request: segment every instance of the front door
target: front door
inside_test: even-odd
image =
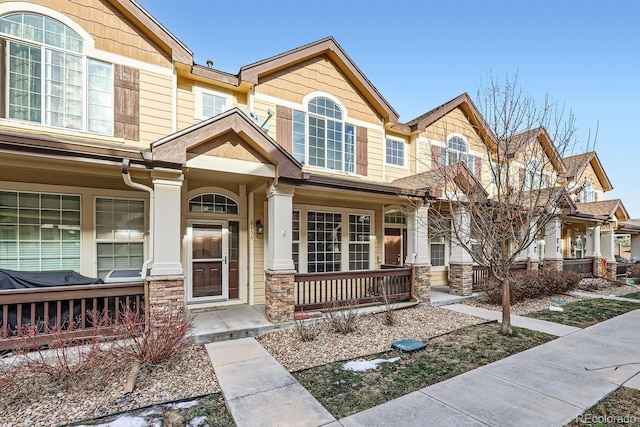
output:
[[[403,264],[402,260],[403,252],[403,247],[402,230],[398,228],[385,228],[384,243],[384,256],[386,265],[399,265]]]
[[[190,249],[191,259],[191,270],[190,299],[195,300],[209,299],[214,300],[223,300],[229,298],[229,285],[228,234],[227,222],[192,224],[191,229]]]

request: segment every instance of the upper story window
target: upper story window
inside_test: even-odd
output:
[[[344,122],[342,109],[333,101],[324,97],[316,97],[308,102],[308,112],[294,110],[292,114],[293,124],[293,135],[292,144],[294,157],[302,164],[351,173],[355,173],[355,126]]]
[[[543,175],[542,166],[538,160],[534,159],[529,161],[525,169],[525,175],[524,184],[526,188],[532,189],[536,189],[541,188],[542,184],[542,179]]]
[[[386,138],[386,150],[385,161],[387,165],[392,165],[397,166],[404,167],[406,166],[405,161],[405,142],[402,140],[390,138]]]
[[[202,88],[196,87],[195,92],[196,96],[195,115],[196,119],[206,119],[222,113],[228,110],[233,106],[231,98],[224,93],[216,92]]]
[[[585,180],[582,191],[580,193],[580,202],[585,203],[590,202],[594,202],[595,200],[595,191],[593,190],[593,186],[590,180],[589,179],[585,179]]]
[[[0,17],[0,54],[3,59],[2,71],[7,77],[1,81],[3,98],[0,110],[2,117],[69,129],[108,135],[113,135],[114,88],[113,65],[88,58],[84,55],[84,41],[74,30],[54,19],[34,13],[13,13]]]
[[[468,147],[467,143],[463,137],[455,135],[448,137],[446,150],[441,150],[441,165],[451,165],[460,162],[465,163],[471,172],[474,172],[474,168],[475,164],[474,157],[468,154]]]

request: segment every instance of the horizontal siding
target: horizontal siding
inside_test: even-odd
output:
[[[448,285],[448,273],[445,269],[445,271],[433,271],[432,269],[431,274],[431,286],[437,286]]]
[[[265,268],[264,259],[264,248],[265,240],[264,236],[260,237],[256,236],[253,240],[254,256],[254,277],[254,304],[265,304],[265,293],[264,272]],[[251,220],[254,225],[257,219],[261,219],[266,228],[267,221],[264,212],[264,198],[256,197],[254,203],[254,219]]]
[[[140,71],[140,139],[142,143],[149,143],[162,138],[172,133],[172,78],[158,75],[144,71]]]
[[[178,130],[184,129],[197,123],[199,121],[194,118],[195,108],[195,96],[193,88],[194,83],[191,79],[187,81],[180,81],[177,90],[177,126]]]
[[[367,143],[368,153],[368,171],[367,180],[383,182],[383,161],[384,149],[383,144],[384,144],[382,131],[371,129],[367,129],[368,145]]]

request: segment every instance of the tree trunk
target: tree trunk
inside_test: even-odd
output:
[[[512,335],[511,321],[510,314],[510,284],[508,276],[502,282],[502,322],[500,332],[505,335]]]

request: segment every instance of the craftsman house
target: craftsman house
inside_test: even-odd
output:
[[[450,285],[452,293],[471,293],[470,257],[442,236],[430,236],[427,217],[439,198],[440,181],[425,185],[434,166],[464,162],[468,181],[491,197],[490,136],[483,132],[483,119],[466,93],[404,124],[398,114],[331,36],[240,68],[236,75],[193,63],[193,52],[131,0],[0,1],[0,53],[2,57],[0,119],[0,269],[19,271],[70,270],[108,282],[102,287],[117,289],[121,282],[145,281],[145,296],[150,304],[201,310],[231,304],[265,305],[266,318],[274,322],[292,320],[294,308],[316,307],[334,299],[377,300],[379,283],[387,283],[393,298],[428,301],[431,284]],[[574,256],[589,256],[588,239],[608,214],[609,221],[628,219],[621,204],[591,209],[610,185],[595,154],[588,160],[559,159],[549,174],[565,174],[582,189],[570,208],[554,225],[553,240],[563,232],[564,246],[533,247],[528,256],[536,258],[540,247],[548,260],[562,260],[584,235],[587,247]],[[543,131],[527,136],[553,146]],[[451,274],[457,268],[466,275]]]

